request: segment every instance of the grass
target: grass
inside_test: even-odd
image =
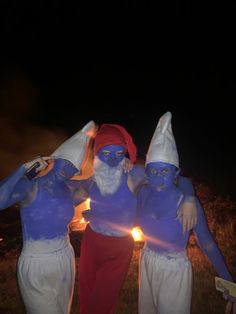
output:
[[[198,195],[205,209],[206,215],[209,223],[209,227],[215,238],[224,256],[229,269],[235,279],[236,277],[236,238],[235,234],[236,230],[236,209],[235,202],[229,200],[229,199],[216,196],[203,185],[200,185],[196,187]],[[216,291],[214,284],[214,277],[216,274],[213,267],[198,246],[193,235],[191,235],[187,251],[193,266],[193,281],[192,314],[197,314],[201,313],[208,314],[224,314],[225,302],[220,292]],[[16,264],[20,249],[20,240],[15,235],[13,240],[9,233],[9,243],[11,240],[11,245],[0,246],[0,252],[1,256],[0,265],[0,313],[9,314],[21,314],[26,313],[19,294],[16,278]],[[138,286],[138,263],[140,251],[142,244],[137,242],[134,249],[133,256],[128,275],[119,298],[117,314],[137,314]],[[79,314],[79,305],[77,283],[76,279],[71,314]],[[79,244],[78,235],[71,233],[71,241],[76,253],[76,265],[78,268],[79,262]],[[6,221],[3,216],[1,222],[6,225]]]

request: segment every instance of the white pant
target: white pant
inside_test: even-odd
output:
[[[192,267],[190,262],[184,252],[168,255],[158,254],[151,250],[144,247],[141,253],[140,259],[139,278],[139,314],[189,314],[191,306],[192,286]]]
[[[75,276],[75,258],[73,249],[67,238],[64,238],[59,240],[41,241],[30,241],[24,247],[18,261],[18,280],[21,293],[26,309],[27,313],[32,314],[68,314],[70,311],[72,301]]]

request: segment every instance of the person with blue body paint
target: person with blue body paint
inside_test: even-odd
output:
[[[0,182],[0,209],[7,208],[14,204],[19,203],[23,237],[23,247],[18,260],[17,269],[17,274],[20,291],[27,313],[34,314],[69,314],[73,295],[75,274],[75,259],[74,252],[69,240],[68,230],[68,226],[74,215],[74,206],[70,191],[65,182],[81,170],[81,165],[86,155],[87,148],[89,141],[95,130],[95,124],[91,120],[84,128],[62,144],[56,150],[51,156],[46,158],[42,157],[37,158],[20,166],[17,170]],[[28,170],[38,162],[39,167],[36,170],[36,176],[29,179]]]
[[[132,226],[136,225],[137,209],[137,201],[135,192],[138,186],[145,178],[145,174],[143,165],[135,165],[128,173],[123,170],[126,155],[134,165],[136,158],[136,147],[130,135],[122,126],[115,124],[102,124],[94,140],[94,149],[93,176],[85,180],[69,180],[68,185],[73,192],[73,197],[76,205],[87,198],[90,198],[90,209],[84,212],[84,216],[89,222],[86,227],[82,240],[79,267],[79,292],[80,314],[112,314],[116,312],[116,305],[120,291],[125,280],[128,271],[132,256],[134,243],[131,233]],[[183,208],[183,223],[185,229],[195,224],[196,215],[195,214],[194,191],[191,182],[185,178],[180,177],[179,183],[180,187],[184,189],[189,196],[189,201]]]
[[[179,159],[171,124],[171,113],[167,112],[160,119],[150,144],[146,159],[146,170],[147,182],[141,186],[138,192],[138,222],[144,234],[145,244],[141,252],[139,274],[139,314],[189,314],[191,307],[192,281],[192,269],[191,264],[186,254],[186,248],[189,237],[189,231],[183,234],[181,224],[175,218],[180,206],[184,204],[186,200],[186,193],[178,184],[180,177]],[[227,280],[233,281],[232,277],[227,268],[222,255],[214,239],[209,230],[203,208],[196,197],[197,215],[197,224],[192,228],[197,239],[199,245],[212,263],[219,276]],[[230,308],[227,304],[227,313],[230,313]]]

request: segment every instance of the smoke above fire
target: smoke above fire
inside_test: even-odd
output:
[[[47,128],[37,125],[33,121],[34,110],[39,99],[40,92],[38,87],[20,70],[14,70],[14,72],[8,72],[1,75],[0,96],[1,113],[0,118],[1,129],[0,136],[0,161],[1,165],[0,170],[0,174],[1,178],[7,175],[21,164],[30,160],[39,155],[46,156],[53,152],[68,136],[63,130],[52,128],[54,129]],[[44,115],[48,115],[46,111]]]

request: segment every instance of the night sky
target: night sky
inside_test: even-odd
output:
[[[93,120],[97,123],[113,123],[122,124],[132,134],[137,145],[139,160],[144,160],[153,132],[161,115],[168,111],[172,112],[172,126],[176,141],[183,174],[208,182],[214,186],[221,193],[227,194],[236,199],[236,187],[235,183],[236,169],[235,164],[236,156],[235,147],[236,121],[234,111],[236,100],[236,67],[226,59],[224,63],[211,59],[203,60],[195,56],[180,53],[181,57],[177,57],[177,47],[168,49],[168,54],[161,44],[159,36],[153,37],[154,31],[146,37],[135,28],[117,24],[115,31],[108,33],[111,24],[101,27],[101,19],[80,21],[84,10],[53,7],[45,7],[41,4],[32,4],[26,8],[17,3],[13,5],[1,4],[1,24],[0,85],[1,122],[0,145],[1,177],[6,175],[21,163],[39,154],[46,155],[53,151],[61,142],[81,128],[88,120]],[[157,49],[162,55],[156,54],[153,50],[154,40],[158,45]]]

